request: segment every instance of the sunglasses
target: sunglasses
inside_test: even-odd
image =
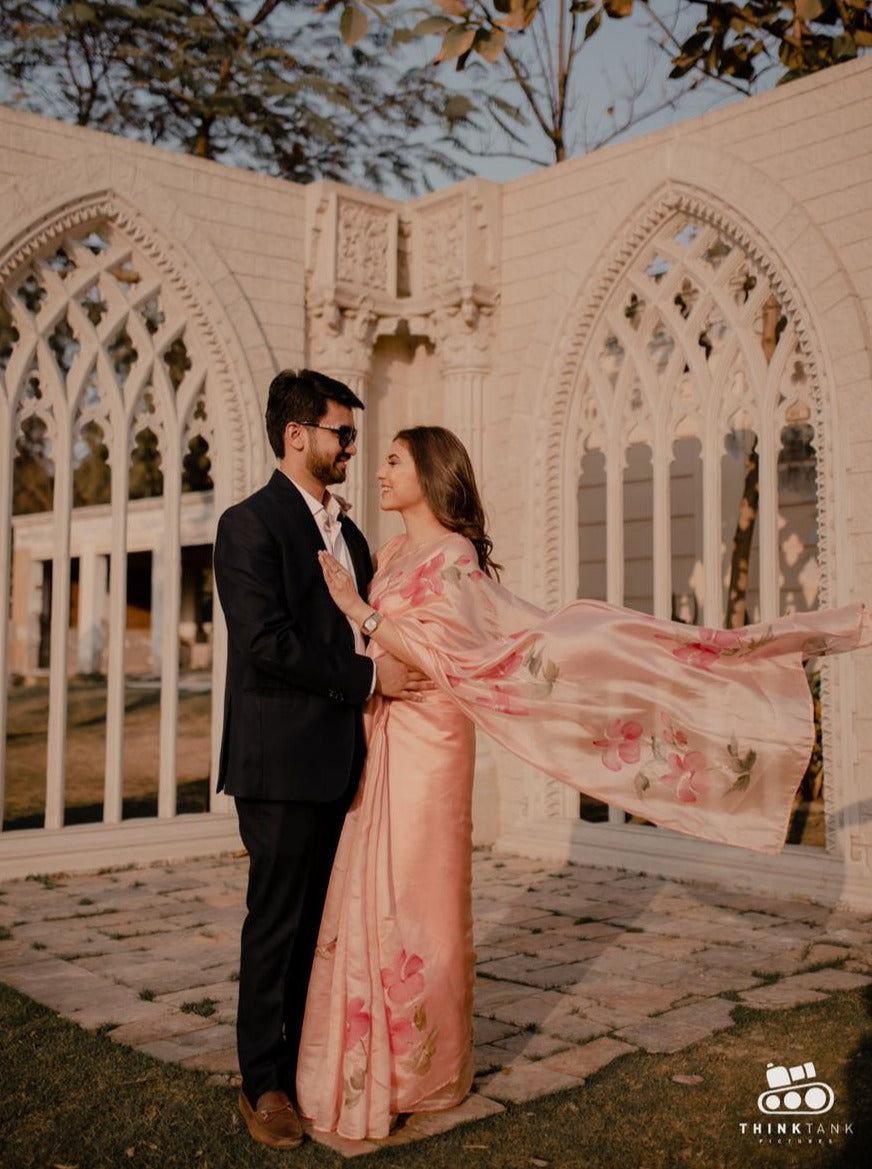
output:
[[[356,441],[358,432],[356,428],[350,425],[330,426],[309,422],[298,422],[298,424],[306,427],[327,430],[336,434],[339,446],[341,450],[345,450]]]

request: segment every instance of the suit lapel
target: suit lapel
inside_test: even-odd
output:
[[[296,485],[281,470],[276,470],[269,482],[268,486],[282,510],[290,515],[291,521],[299,531],[307,535],[314,549],[326,549],[322,534],[313,514]]]

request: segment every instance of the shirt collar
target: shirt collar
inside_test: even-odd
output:
[[[344,502],[341,498],[333,495],[329,490],[325,489],[323,500],[317,499],[293,480],[290,476],[286,476],[300,494],[316,519],[323,513],[331,521],[337,521],[348,509],[348,505],[343,506]]]

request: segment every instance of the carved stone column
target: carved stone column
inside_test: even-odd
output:
[[[447,427],[455,432],[467,448],[481,489],[485,474],[484,440],[485,420],[485,390],[493,362],[492,349],[494,299],[471,289],[464,292],[459,301],[441,306],[432,313],[431,327],[443,373],[444,416]]]
[[[342,307],[332,298],[313,291],[308,299],[310,363],[316,369],[346,383],[366,406],[368,398],[372,348],[378,318],[368,299],[364,296],[355,307]],[[357,453],[349,466],[347,482],[339,491],[352,506],[352,517],[359,528],[366,529],[366,486],[370,469],[367,465],[366,450],[363,434],[366,423],[365,413],[358,411],[354,421],[361,433],[357,443]]]

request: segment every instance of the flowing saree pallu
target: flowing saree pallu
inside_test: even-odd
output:
[[[475,723],[510,750],[560,781],[660,825],[714,840],[776,853],[782,845],[796,789],[804,772],[814,740],[812,704],[802,658],[864,646],[872,641],[869,618],[862,606],[807,614],[733,631],[700,629],[596,602],[578,601],[550,615],[518,599],[479,570],[472,544],[451,534],[420,549],[405,550],[400,538],[383,548],[369,599],[400,631],[411,657],[439,686],[419,704],[371,699],[367,712],[368,756],[361,784],[343,830],[328,894],[310,985],[297,1080],[300,1109],[316,1126],[352,1138],[385,1137],[393,1113],[450,1107],[463,1099],[472,1081],[471,797]]]
[[[795,792],[806,768],[814,740],[813,707],[803,661],[811,656],[855,649],[872,643],[872,625],[863,605],[800,614],[729,631],[701,628],[663,620],[599,602],[577,601],[549,615],[518,599],[479,570],[472,546],[456,535],[425,548],[415,568],[397,565],[397,584],[408,605],[405,611],[390,612],[414,661],[488,734],[517,755],[570,786],[659,825],[704,838],[773,853],[782,847]]]

